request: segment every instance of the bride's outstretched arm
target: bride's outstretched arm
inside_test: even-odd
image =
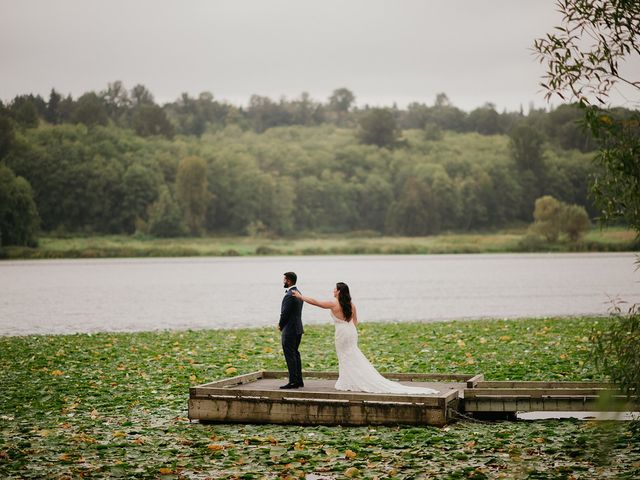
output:
[[[318,307],[325,309],[330,309],[336,306],[336,301],[321,301],[314,299],[310,297],[304,296],[298,291],[294,291],[293,294],[295,297],[300,299],[305,302]]]
[[[358,322],[357,314],[357,310],[355,304],[352,303],[352,320],[354,324],[354,326],[357,326]]]

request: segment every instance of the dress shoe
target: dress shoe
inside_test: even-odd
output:
[[[299,386],[297,384],[289,383],[285,385],[278,387],[281,389],[292,389],[299,388]]]

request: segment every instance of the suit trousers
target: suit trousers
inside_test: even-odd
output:
[[[282,333],[281,338],[282,346],[287,366],[289,377],[289,383],[298,384],[303,384],[302,375],[302,367],[300,354],[298,349],[301,342],[302,334],[286,334]]]

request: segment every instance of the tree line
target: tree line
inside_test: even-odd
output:
[[[89,92],[75,100],[52,91],[48,101],[33,95],[19,96],[0,108],[0,234],[2,243],[33,243],[37,230],[60,233],[141,233],[159,236],[195,235],[214,233],[290,235],[299,232],[344,232],[358,230],[378,234],[427,235],[447,230],[487,229],[532,220],[535,199],[547,194],[565,203],[585,206],[592,217],[596,213],[588,200],[588,177],[594,172],[592,140],[576,121],[583,114],[573,105],[563,105],[552,111],[497,112],[491,104],[466,113],[453,106],[444,94],[438,95],[433,105],[412,104],[405,108],[355,108],[355,96],[348,89],[337,89],[325,103],[315,102],[304,93],[299,99],[275,101],[254,95],[246,109],[215,101],[209,93],[193,99],[184,93],[177,101],[159,106],[145,87],[139,85],[128,91],[117,81],[101,93]]]
[[[522,107],[517,112],[497,111],[495,105],[488,103],[467,113],[454,105],[444,93],[438,93],[433,104],[414,102],[402,110],[394,106],[390,108],[356,107],[356,95],[347,88],[337,88],[325,102],[317,101],[304,91],[298,98],[274,100],[266,96],[252,95],[246,108],[216,100],[211,92],[202,92],[196,98],[184,93],[174,101],[160,105],[155,102],[153,94],[142,84],[128,89],[119,81],[115,81],[99,92],[90,91],[75,99],[70,95],[64,96],[53,88],[48,99],[32,94],[18,95],[4,106],[5,114],[21,127],[34,128],[41,120],[53,125],[65,123],[82,124],[88,127],[112,125],[132,130],[141,136],[160,135],[170,139],[177,135],[200,136],[208,130],[219,129],[232,124],[261,133],[270,128],[295,125],[314,126],[330,123],[340,127],[355,128],[371,117],[371,111],[383,111],[391,117],[399,130],[412,129],[445,130],[459,132],[476,132],[483,135],[506,134],[525,117]],[[574,148],[584,152],[595,149],[593,141],[576,122],[582,116],[580,111],[570,105],[563,105],[552,111],[530,107],[526,118],[551,141],[565,149]]]

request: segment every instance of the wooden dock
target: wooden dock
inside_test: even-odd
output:
[[[482,375],[464,374],[384,374],[388,378],[399,381],[407,385],[432,388],[441,392],[435,395],[378,394],[359,392],[335,391],[334,384],[338,377],[337,372],[304,372],[305,387],[283,391],[278,387],[286,382],[287,373],[283,371],[260,371],[197,386],[190,388],[190,395],[188,412],[189,418],[204,421],[223,422],[348,425],[411,424],[445,425],[454,417],[462,390],[483,379]]]
[[[432,388],[440,393],[432,395],[379,394],[335,390],[334,385],[338,377],[337,372],[304,372],[305,386],[298,389],[282,390],[278,387],[286,382],[287,371],[259,371],[191,387],[188,409],[188,418],[212,422],[271,423],[313,425],[364,425],[405,424],[442,426],[463,413],[479,417],[502,418],[515,418],[516,412],[549,411],[599,411],[607,406],[600,401],[602,396],[619,400],[624,399],[611,383],[593,382],[485,381],[483,374],[446,374],[388,373],[383,376],[407,385]],[[627,408],[637,411],[640,407],[637,400]]]

